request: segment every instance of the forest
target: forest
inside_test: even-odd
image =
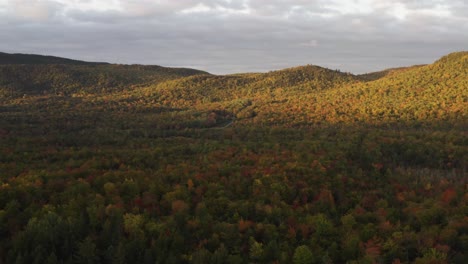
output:
[[[318,263],[434,263],[467,263],[468,249],[468,52],[456,52],[443,57],[431,64],[399,68],[359,75],[308,65],[270,72],[215,75],[193,69],[83,62],[55,57],[0,53],[0,263]]]

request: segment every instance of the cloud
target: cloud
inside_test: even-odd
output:
[[[428,63],[449,52],[466,48],[468,40],[468,4],[461,0],[435,0],[431,1],[405,0],[388,1],[380,0],[318,0],[314,1],[304,0],[139,0],[0,0],[0,14],[3,18],[0,22],[0,50],[10,52],[42,53],[81,59],[128,63],[159,64],[169,66],[193,66],[216,73],[230,73],[240,71],[264,71],[305,64],[315,64],[355,72],[363,72],[390,67],[412,64]]]
[[[9,1],[0,3],[0,7],[8,14],[19,19],[32,21],[39,22],[46,21],[53,18],[58,12],[62,8],[61,4],[55,1],[28,0],[17,0],[13,1]]]
[[[319,45],[317,40],[311,40],[307,42],[304,42],[300,43],[300,46],[311,47],[317,47]]]
[[[243,6],[243,8],[242,9],[229,7],[225,7],[221,5],[211,6],[201,3],[198,4],[192,7],[184,9],[178,12],[181,14],[206,13],[204,14],[209,13],[217,15],[231,15],[242,14],[246,15],[250,14],[250,9],[247,5]]]

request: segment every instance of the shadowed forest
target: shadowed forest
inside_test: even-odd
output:
[[[155,66],[91,63],[47,56],[0,53],[0,263],[351,263],[466,263],[468,256],[468,52],[456,52],[429,64],[356,75],[310,65],[263,73],[249,73],[220,76],[197,70]]]

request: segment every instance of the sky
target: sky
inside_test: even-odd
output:
[[[355,73],[370,72],[392,67],[431,63],[440,57],[454,51],[468,50],[468,0],[146,0],[0,0],[0,51],[11,53],[25,53],[51,55],[84,60],[128,64],[150,64],[174,67],[191,67],[219,74],[246,72],[262,72],[309,64]]]

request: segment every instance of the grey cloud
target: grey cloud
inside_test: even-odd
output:
[[[39,53],[89,60],[129,63],[157,64],[168,66],[190,66],[216,73],[230,73],[244,71],[264,71],[306,64],[313,64],[354,72],[366,72],[391,67],[431,62],[446,53],[467,48],[468,40],[468,8],[464,1],[391,1],[376,0],[365,2],[372,3],[372,10],[368,12],[338,12],[339,0],[331,1],[319,0],[315,1],[297,0],[288,1],[276,0],[257,0],[233,1],[222,0],[140,1],[120,0],[120,9],[82,9],[51,1],[38,1],[51,15],[38,20],[20,16],[12,10],[12,5],[6,6],[5,16],[0,22],[0,51],[12,52]],[[453,15],[442,17],[418,11],[434,9],[438,6],[446,5]],[[405,19],[400,19],[388,11],[397,4],[403,5],[410,11]],[[208,8],[192,9],[201,5]],[[0,14],[3,5],[0,0]],[[183,10],[193,10],[185,14]]]
[[[63,5],[55,1],[49,0],[36,1],[18,0],[10,1],[6,3],[4,8],[8,15],[12,15],[14,17],[19,20],[25,21],[42,22],[50,20],[54,18],[58,15],[60,11],[63,7]]]
[[[453,15],[457,16],[459,18],[464,20],[465,22],[468,21],[468,2],[465,0],[455,0],[451,2],[450,9]]]

